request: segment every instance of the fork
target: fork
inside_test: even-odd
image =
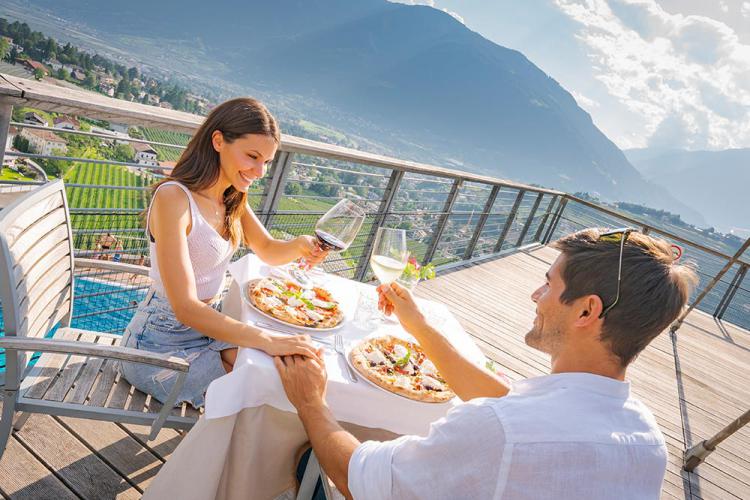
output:
[[[359,381],[356,373],[354,369],[348,363],[344,349],[343,341],[343,337],[339,334],[335,334],[334,339],[334,348],[337,353],[344,359],[344,363],[347,368],[350,380],[355,383]]]

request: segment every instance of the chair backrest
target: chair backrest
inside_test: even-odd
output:
[[[64,326],[69,326],[72,317],[74,252],[70,219],[63,180],[58,180],[43,185],[24,194],[0,211],[0,298],[2,302],[5,336],[42,337],[61,321]],[[15,371],[16,366],[10,366],[14,360],[10,356],[7,360],[8,373]],[[25,361],[19,361],[21,365],[19,373],[25,368]]]

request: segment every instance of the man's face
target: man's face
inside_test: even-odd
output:
[[[525,339],[526,344],[540,351],[553,355],[558,352],[567,332],[571,307],[561,302],[560,297],[565,288],[562,276],[562,271],[564,264],[564,256],[561,254],[552,265],[546,274],[545,283],[534,292],[531,297],[536,304],[536,316],[532,329],[526,334]]]

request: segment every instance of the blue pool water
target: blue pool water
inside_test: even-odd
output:
[[[74,305],[72,327],[107,333],[121,334],[135,312],[134,305],[141,301],[145,295],[147,290],[143,288],[138,288],[125,287],[90,278],[76,278],[74,286]],[[3,350],[0,354],[0,371],[5,369],[5,355]],[[0,310],[0,332],[4,331],[2,314]],[[48,333],[46,337],[51,337],[57,329],[55,328]],[[32,359],[33,362],[39,355],[35,355]]]

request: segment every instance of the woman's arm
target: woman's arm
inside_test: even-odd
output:
[[[191,227],[190,206],[185,194],[178,186],[164,186],[155,194],[150,214],[149,228],[156,241],[156,251],[160,274],[167,297],[178,321],[197,330],[210,337],[240,346],[258,348],[270,354],[277,354],[282,351],[310,356],[315,356],[315,351],[307,336],[274,336],[265,331],[238,321],[218,312],[198,298],[186,237]]]
[[[324,260],[328,252],[324,252],[319,249],[314,238],[310,236],[301,236],[287,241],[275,239],[262,224],[247,203],[241,218],[244,245],[251,249],[261,260],[270,265],[282,265],[302,257],[310,264],[314,265]]]

